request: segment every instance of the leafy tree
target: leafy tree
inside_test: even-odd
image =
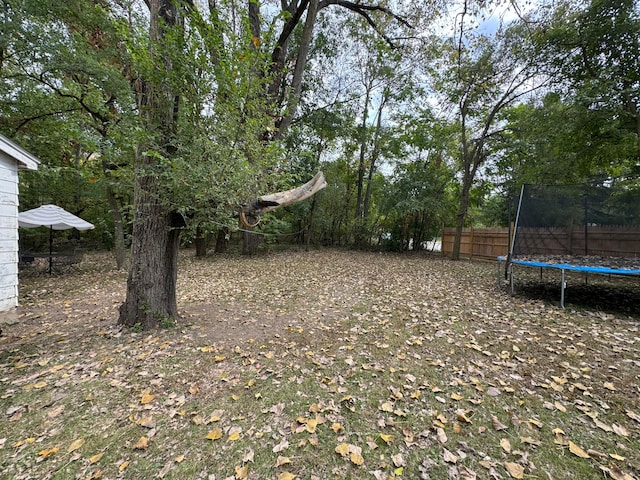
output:
[[[498,138],[503,126],[499,121],[499,114],[517,100],[530,93],[539,87],[540,68],[532,58],[524,56],[517,46],[527,41],[528,30],[520,26],[513,26],[505,30],[499,30],[493,38],[482,35],[469,35],[462,28],[458,39],[447,39],[442,46],[443,53],[441,69],[437,73],[436,87],[450,106],[455,108],[459,132],[460,151],[457,156],[461,178],[460,198],[456,219],[456,234],[453,247],[452,258],[459,259],[461,237],[470,202],[471,191],[479,171],[493,152],[494,140]]]

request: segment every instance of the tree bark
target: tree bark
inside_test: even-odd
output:
[[[145,126],[152,139],[149,144],[140,144],[136,161],[134,196],[134,216],[132,242],[132,257],[127,286],[126,300],[120,308],[119,323],[129,327],[138,326],[145,330],[156,328],[166,321],[172,321],[178,317],[176,298],[177,261],[181,229],[184,225],[184,219],[178,214],[170,211],[162,198],[158,176],[150,171],[160,167],[157,156],[145,152],[156,150],[164,156],[170,158],[174,151],[179,103],[179,97],[167,85],[156,85],[148,78],[141,83],[139,107]],[[163,65],[158,65],[170,74],[172,67],[171,61],[163,55],[166,46],[162,45],[169,28],[180,26],[179,12],[173,0],[147,0],[150,13],[150,25],[149,30],[151,57],[163,59]]]
[[[223,227],[218,230],[214,252],[217,253],[226,253],[228,245],[228,241],[227,236],[229,232],[227,227]]]

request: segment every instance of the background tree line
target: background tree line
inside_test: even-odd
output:
[[[256,196],[298,186],[323,169],[329,186],[309,200],[266,215],[254,232],[264,245],[289,243],[403,250],[424,248],[447,225],[504,225],[507,221],[507,200],[524,183],[616,182],[637,190],[640,170],[640,42],[638,1],[542,2],[524,12],[518,2],[439,1],[351,2],[344,0],[209,0],[206,4],[189,0],[77,0],[44,3],[37,0],[2,0],[0,43],[0,130],[44,160],[38,172],[21,173],[21,209],[53,202],[97,224],[89,239],[97,246],[114,249],[118,266],[130,268],[129,291],[120,321],[152,325],[177,311],[173,295],[178,245],[196,243],[199,253],[224,250],[230,239],[241,239],[237,214]]]

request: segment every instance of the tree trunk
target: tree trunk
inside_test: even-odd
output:
[[[152,139],[149,144],[140,144],[136,161],[134,197],[134,217],[132,237],[132,256],[125,301],[120,308],[119,323],[129,327],[138,326],[145,330],[155,328],[168,321],[173,321],[177,316],[176,286],[177,280],[177,261],[181,229],[185,223],[181,215],[170,211],[168,206],[163,202],[158,175],[148,173],[159,167],[157,156],[141,152],[157,150],[169,159],[174,152],[179,98],[167,85],[157,85],[145,78],[141,85],[139,96],[139,106],[145,128]],[[162,45],[168,32],[164,29],[180,25],[179,11],[172,0],[149,0],[150,20],[149,32],[151,57],[163,60],[163,64],[158,66],[170,74],[172,67],[171,60],[162,55],[167,47]]]
[[[209,236],[200,234],[194,239],[195,251],[196,249],[195,256],[201,258],[207,255],[209,240]]]
[[[127,283],[127,296],[125,302],[120,308],[120,323],[130,327],[139,326],[144,330],[159,327],[163,321],[172,321],[178,317],[176,295],[177,271],[177,261],[180,233],[179,222],[160,205],[155,205],[153,195],[147,191],[140,191],[136,196],[136,217],[133,228],[132,262]]]
[[[214,252],[217,253],[226,253],[228,245],[228,237],[227,239],[228,231],[228,227],[223,227],[218,230]]]
[[[462,186],[461,197],[456,218],[456,230],[452,249],[451,260],[460,260],[460,252],[462,235],[466,216],[469,204],[470,192],[473,182],[473,178],[465,172]]]

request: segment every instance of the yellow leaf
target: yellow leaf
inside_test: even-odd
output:
[[[238,480],[246,480],[248,476],[248,466],[246,465],[244,466],[236,466],[235,469],[235,479]]]
[[[504,438],[500,440],[500,444],[503,449],[506,453],[510,453],[511,451],[511,445],[508,439]]]
[[[194,384],[190,386],[188,391],[189,391],[190,394],[194,395],[198,393],[199,393],[199,385],[198,383],[194,383]]]
[[[144,405],[145,404],[147,404],[151,402],[155,399],[155,396],[149,393],[144,393],[141,398],[140,403]]]
[[[305,428],[308,433],[315,433],[317,425],[318,425],[318,420],[316,419],[309,419],[306,423],[306,424]]]
[[[290,457],[278,456],[275,467],[279,467],[286,464],[290,464],[291,462]]]
[[[507,471],[510,475],[512,478],[519,479],[523,479],[524,477],[524,468],[520,465],[516,463],[512,462],[505,462],[504,465]]]
[[[360,454],[356,452],[351,452],[350,456],[350,460],[353,464],[358,465],[363,465],[364,463],[364,459],[361,454]]]
[[[344,427],[339,423],[335,422],[332,426],[332,430],[337,434],[343,433],[344,431]]]
[[[104,452],[102,452],[92,456],[89,458],[89,462],[92,464],[96,463],[99,461],[100,461],[104,454]]]
[[[530,419],[529,418],[528,423],[540,429],[541,428],[543,427],[543,423],[536,419]]]
[[[175,461],[177,463],[182,463],[185,459],[186,457],[183,455],[181,455],[177,457],[176,456]]]
[[[403,471],[404,469],[403,467],[399,467],[395,469],[394,470],[394,475],[397,477],[399,477],[403,475]]]
[[[458,394],[454,393],[453,392],[450,396],[450,398],[456,401],[459,401],[463,399],[463,397]]]
[[[577,445],[571,441],[568,442],[569,447],[569,451],[575,455],[581,458],[590,458],[590,455]]]
[[[609,454],[610,457],[616,460],[621,461],[625,461],[626,459],[627,458],[616,454]]]
[[[345,456],[349,453],[349,448],[348,444],[343,442],[335,448],[335,452],[339,454],[344,457]]]
[[[127,460],[120,464],[118,468],[119,470],[119,472],[123,472],[129,466],[130,462],[131,461]]]
[[[217,355],[214,357],[214,361],[219,363],[220,362],[224,361],[226,357],[224,356]]]
[[[148,448],[148,439],[146,436],[142,436],[134,446],[133,448],[136,449],[142,450]]]
[[[75,440],[68,448],[66,453],[70,453],[81,448],[84,444],[85,442],[86,441],[82,438]]]
[[[228,435],[228,441],[237,441],[240,437],[240,432],[238,431],[234,431]]]
[[[59,448],[58,447],[54,447],[52,448],[43,450],[39,452],[38,453],[39,456],[44,457],[49,457],[49,456],[54,454],[59,451]]]
[[[207,434],[206,439],[213,440],[217,440],[221,438],[222,436],[222,431],[220,428],[216,428],[212,430]]]
[[[605,382],[604,385],[605,388],[612,391],[616,391],[616,389],[612,382]]]
[[[385,402],[378,408],[382,411],[389,413],[393,412],[394,408],[392,403],[388,401]]]
[[[394,438],[394,436],[390,434],[380,434],[380,438],[387,444],[391,444],[393,442]]]
[[[298,477],[297,476],[288,472],[283,472],[278,475],[277,480],[293,480]]]

